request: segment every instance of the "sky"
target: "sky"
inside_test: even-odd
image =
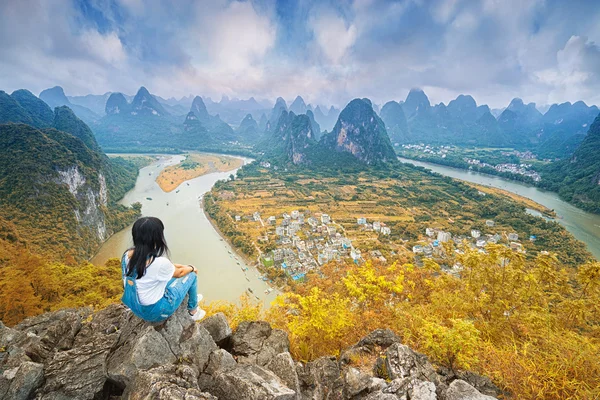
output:
[[[0,89],[9,92],[23,87],[37,94],[46,88],[60,84],[68,95],[102,94],[108,91],[134,94],[142,84],[152,93],[167,98],[194,94],[219,100],[221,96],[274,99],[280,95],[290,102],[298,94],[308,103],[342,106],[352,98],[367,97],[379,105],[391,100],[404,100],[410,88],[422,88],[433,103],[447,102],[460,94],[471,94],[479,104],[504,108],[514,96],[539,105],[582,100],[589,104],[600,104],[600,1],[596,0],[340,0],[263,0],[247,1],[213,0],[4,0],[0,2]]]

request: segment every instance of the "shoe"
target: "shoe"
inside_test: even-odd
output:
[[[192,315],[191,313],[190,316],[194,321],[199,321],[203,319],[206,315],[206,311],[203,310],[198,307],[197,309],[196,307],[196,312]]]
[[[197,301],[200,302],[203,300],[203,295],[200,293],[198,293],[198,297]]]

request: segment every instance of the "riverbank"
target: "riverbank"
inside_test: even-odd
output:
[[[552,210],[528,198],[511,192],[506,190],[501,189],[473,183],[466,183],[484,193],[500,195],[507,196],[519,203],[523,204],[528,208],[539,212],[543,215],[552,218],[556,218],[556,213]]]
[[[174,190],[183,183],[190,180],[210,173],[227,172],[238,169],[244,163],[243,159],[226,156],[203,153],[191,153],[186,155],[185,160],[178,164],[170,166],[162,170],[156,179],[157,183],[162,190],[166,192],[170,192]]]

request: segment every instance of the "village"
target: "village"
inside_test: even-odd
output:
[[[531,169],[533,165],[523,163],[519,164],[505,163],[494,165],[476,159],[464,158],[464,161],[468,163],[471,166],[475,166],[483,168],[486,167],[494,169],[499,172],[506,172],[526,176],[532,178],[536,182],[540,181],[541,177],[539,173]]]
[[[333,220],[327,213],[294,210],[278,216],[270,216],[264,219],[258,211],[247,217],[236,215],[234,220],[239,223],[243,218],[261,225],[266,231],[265,235],[258,237],[258,242],[267,242],[274,237],[274,248],[261,256],[260,260],[265,267],[281,268],[290,279],[297,281],[305,277],[307,273],[319,270],[321,266],[331,261],[340,261],[348,258],[358,265],[368,259],[375,259],[383,263],[388,262],[380,250],[372,250],[365,254],[359,249],[354,247],[352,240],[345,236],[345,229]],[[484,233],[479,230],[473,229],[463,235],[453,235],[448,231],[427,227],[422,238],[411,249],[417,265],[422,263],[423,258],[448,259],[455,254],[447,254],[447,247],[443,244],[453,242],[456,253],[462,254],[465,244],[484,253],[486,244],[504,243],[514,251],[526,253],[517,233]],[[364,217],[357,217],[356,224],[360,231],[373,232],[382,236],[389,236],[392,230],[382,221],[369,221]],[[461,266],[455,264],[451,267],[445,267],[446,272],[455,273]],[[491,229],[495,227],[495,222],[490,219],[485,222],[486,227]],[[537,237],[532,236],[528,239],[533,242]],[[395,251],[389,254],[396,255]]]

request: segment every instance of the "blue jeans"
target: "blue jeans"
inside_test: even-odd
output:
[[[150,305],[141,305],[138,298],[137,292],[136,279],[126,275],[124,293],[122,297],[122,302],[131,309],[136,316],[149,322],[160,322],[165,320],[173,314],[179,307],[183,301],[187,294],[188,298],[187,310],[194,310],[198,305],[197,274],[192,272],[180,278],[173,278],[168,282],[164,295],[157,303]],[[126,271],[124,257],[123,259],[123,271]]]

